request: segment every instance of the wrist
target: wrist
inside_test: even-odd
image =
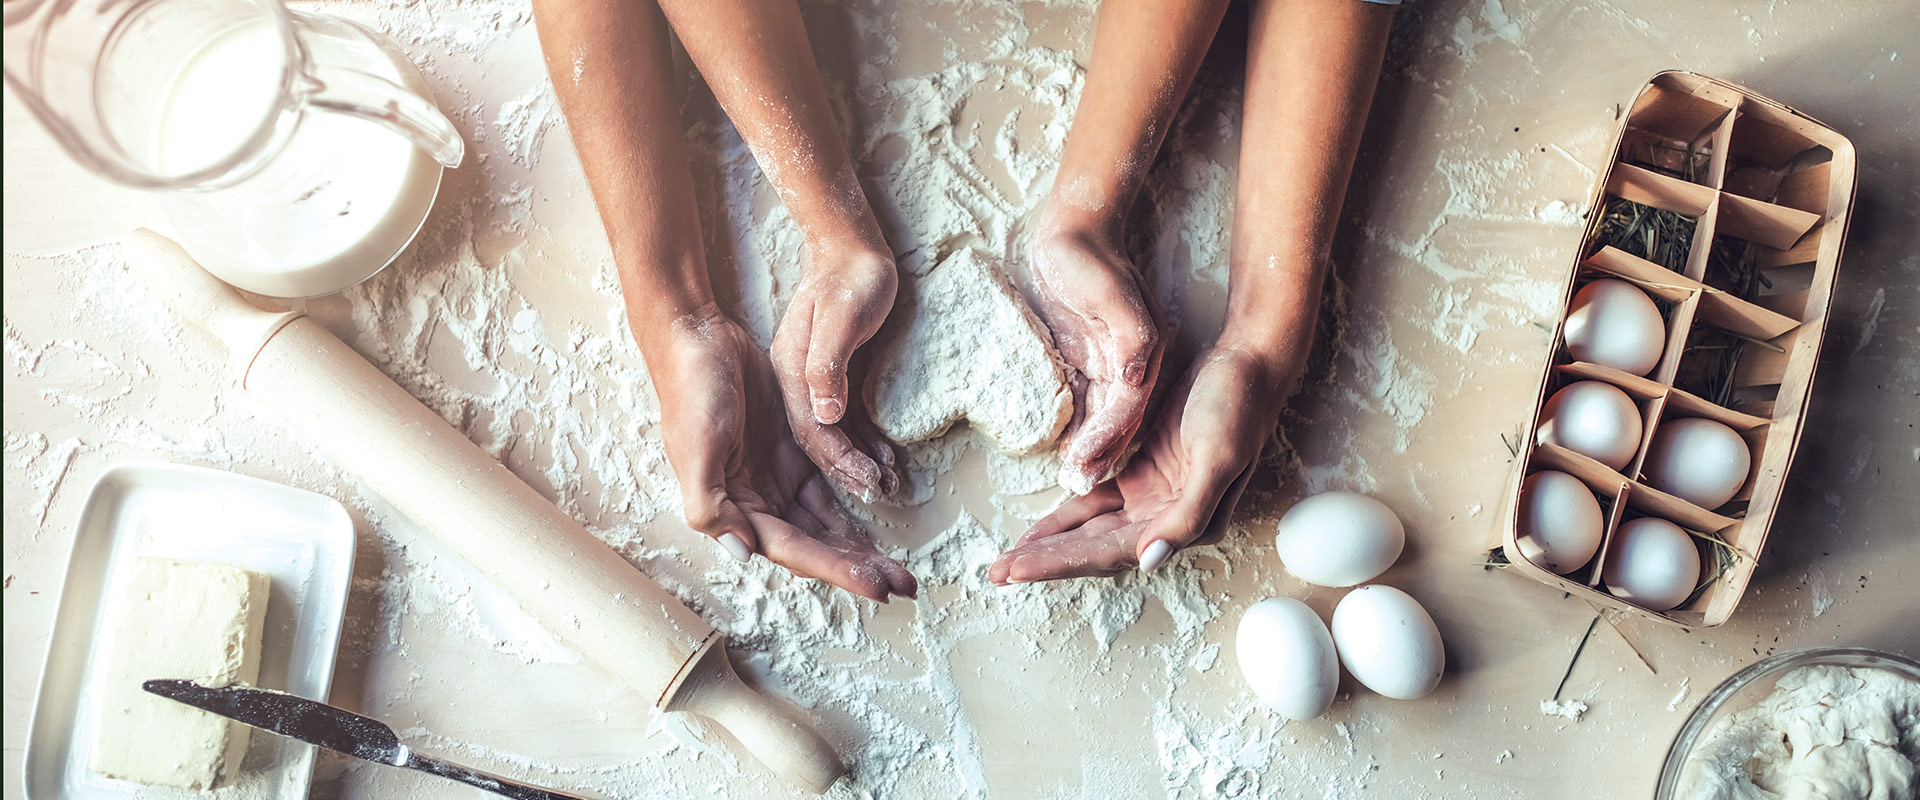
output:
[[[1297,380],[1312,346],[1315,319],[1311,316],[1281,309],[1265,310],[1234,310],[1230,311],[1214,348],[1242,354],[1253,362],[1262,389],[1271,392],[1289,393]]]
[[[682,263],[679,267],[670,269],[626,268],[621,269],[621,290],[632,336],[650,365],[658,364],[661,357],[669,354],[705,326],[728,319],[718,305],[704,271],[689,263]],[[623,265],[636,263],[629,260],[620,260]]]
[[[845,254],[866,253],[879,254],[890,259],[892,254],[861,184],[850,172],[835,179],[826,180],[823,186],[804,181],[801,187],[776,187],[782,202],[803,236],[810,271],[816,261],[826,265],[833,263],[816,258],[820,254]]]
[[[1041,239],[1073,239],[1118,251],[1125,239],[1126,215],[1116,210],[1122,203],[1109,201],[1105,202],[1072,197],[1076,192],[1056,188],[1041,211],[1036,231]]]
[[[1117,226],[1066,224],[1044,219],[1028,247],[1028,259],[1037,288],[1043,292],[1059,294],[1073,293],[1085,289],[1078,282],[1099,277],[1088,272],[1094,270],[1109,273],[1109,280],[1138,285],[1141,277],[1137,266],[1126,254],[1121,232]],[[1078,277],[1064,278],[1065,274]]]
[[[629,322],[633,337],[650,367],[665,363],[662,359],[668,358],[684,349],[687,345],[710,340],[713,326],[732,323],[715,303],[693,307],[676,314],[653,312],[642,318],[629,311]]]
[[[1325,278],[1326,259],[1313,256],[1310,251],[1288,251],[1267,249],[1256,253],[1234,252],[1230,254],[1231,268],[1229,297],[1222,338],[1273,352],[1303,352],[1311,347]]]
[[[805,247],[804,267],[809,277],[845,276],[862,281],[871,281],[879,278],[896,277],[897,265],[891,250],[877,234],[873,237],[848,235],[808,237]]]

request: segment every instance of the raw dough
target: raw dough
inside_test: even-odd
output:
[[[235,774],[247,747],[249,726],[143,691],[143,681],[159,678],[188,679],[210,686],[254,683],[258,677],[262,632],[270,582],[266,576],[227,564],[139,558],[108,608],[105,669],[90,763],[92,771],[112,778],[187,789],[211,789],[221,774]]]
[[[993,258],[971,248],[955,254],[917,282],[913,306],[905,311],[904,325],[878,346],[866,391],[875,424],[895,442],[906,443],[934,438],[963,418],[1005,450],[1016,453],[1034,452],[1054,442],[1071,417],[1072,401],[1065,372],[1052,345],[1050,336]]]
[[[1695,748],[1683,777],[1680,797],[1690,800],[1755,800],[1781,798],[1800,800],[1907,800],[1920,795],[1920,684],[1887,670],[1824,665],[1801,668],[1781,677],[1774,691],[1756,705],[1722,720]]]

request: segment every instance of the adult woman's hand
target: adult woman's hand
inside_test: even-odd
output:
[[[1059,353],[1073,372],[1069,383],[1074,396],[1074,413],[1060,443],[1061,484],[1074,494],[1085,494],[1114,474],[1142,423],[1158,378],[1164,347],[1155,315],[1137,269],[1110,237],[1093,232],[1052,228],[1049,224],[1029,252],[1038,313],[1049,328]]]
[[[1152,571],[1183,547],[1209,543],[1225,529],[1212,522],[1231,514],[1238,499],[1235,484],[1250,470],[1277,421],[1280,405],[1272,399],[1294,379],[1293,357],[1221,343],[1203,356],[1172,393],[1138,451],[1117,478],[1069,501],[1036,524],[989,568],[988,580],[999,585],[1076,577],[1109,576],[1137,567]]]
[[[916,597],[918,583],[902,564],[879,553],[868,532],[848,516],[790,432],[772,366],[743,328],[711,306],[675,318],[666,329],[635,334],[646,343],[655,389],[660,398],[666,454],[681,487],[685,519],[692,528],[715,539],[732,556],[744,562],[756,551],[800,576],[822,579],[853,593],[884,603],[893,595]]]

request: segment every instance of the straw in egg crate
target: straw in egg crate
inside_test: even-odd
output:
[[[1536,565],[1562,575],[1573,572],[1590,561],[1601,544],[1604,520],[1598,500],[1585,484],[1571,475],[1557,470],[1545,470],[1528,476],[1523,482],[1517,519],[1517,542],[1522,555]]]
[[[1666,328],[1659,309],[1646,293],[1627,281],[1615,279],[1602,279],[1589,282],[1574,295],[1564,326],[1564,339],[1569,353],[1575,360],[1610,366],[1638,376],[1645,376],[1655,368],[1665,347]]]
[[[1571,383],[1554,393],[1545,404],[1537,435],[1538,441],[1564,447],[1592,458],[1614,470],[1625,469],[1637,450],[1642,431],[1642,424],[1639,412],[1632,399],[1621,389],[1606,383],[1588,380]]]

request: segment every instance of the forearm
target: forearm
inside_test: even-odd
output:
[[[1248,53],[1248,74],[1236,203],[1230,255],[1231,285],[1225,341],[1278,354],[1304,354],[1311,342],[1331,242],[1377,78],[1392,17],[1391,7],[1355,0],[1263,0],[1253,10]],[[1299,357],[1287,359],[1297,372]]]
[[[849,153],[831,111],[795,0],[659,0],[675,32],[812,247],[885,249],[884,239],[856,175]]]
[[[1045,212],[1043,227],[1117,238],[1128,211],[1218,29],[1228,0],[1105,0],[1101,5],[1086,79]]]
[[[692,180],[675,93],[667,26],[652,0],[534,0],[538,31],[549,72],[613,250],[635,338],[652,363],[674,329],[717,312],[707,271]]]

